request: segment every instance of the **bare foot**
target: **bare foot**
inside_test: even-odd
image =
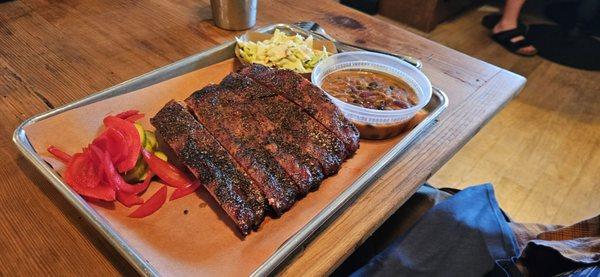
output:
[[[492,33],[495,34],[505,31],[517,28],[517,24],[515,23],[516,24],[506,23],[501,21],[497,24],[496,24],[492,30]],[[537,54],[537,49],[530,45],[521,48],[516,51],[516,53],[523,55],[532,56],[536,54]],[[523,36],[518,36],[511,39],[511,42],[515,43],[519,41],[523,40],[526,38]]]

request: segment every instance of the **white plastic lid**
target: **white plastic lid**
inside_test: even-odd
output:
[[[388,55],[363,51],[357,51],[355,52],[346,52],[333,55],[319,63],[314,69],[311,78],[312,83],[320,87],[324,78],[331,73],[342,70],[366,70],[382,72],[399,78],[406,82],[415,91],[418,101],[416,105],[406,109],[390,110],[380,110],[365,108],[347,103],[340,100],[327,93],[329,97],[342,111],[350,120],[357,122],[369,124],[388,124],[405,122],[409,120],[421,109],[429,102],[432,94],[432,87],[428,78],[419,70],[413,66],[397,58]]]

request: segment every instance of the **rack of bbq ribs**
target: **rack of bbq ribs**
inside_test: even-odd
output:
[[[317,189],[323,179],[337,173],[342,163],[359,148],[359,133],[355,127],[329,99],[323,91],[298,74],[288,70],[278,70],[259,65],[251,65],[228,75],[218,84],[209,85],[194,93],[182,102],[171,100],[150,120],[159,135],[173,151],[179,160],[206,188],[244,235],[258,228],[269,211],[279,216],[310,191]]]

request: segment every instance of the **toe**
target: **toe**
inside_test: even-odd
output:
[[[517,53],[524,55],[532,56],[533,55],[537,54],[537,49],[534,47],[530,45],[531,46],[528,46],[521,48],[517,50]]]

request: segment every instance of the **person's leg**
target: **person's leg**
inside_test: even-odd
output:
[[[359,247],[330,275],[334,277],[343,276],[347,276],[369,262],[369,260],[384,250],[394,241],[409,229],[430,209],[437,204],[452,196],[451,194],[437,189],[428,184],[425,184],[419,188],[415,194],[392,215]]]
[[[502,18],[500,20],[494,27],[492,31],[495,34],[505,31],[517,28],[518,24],[518,18],[522,7],[526,0],[506,0],[505,6],[504,6]],[[526,46],[516,51],[522,54],[534,54],[537,50],[532,46]],[[510,41],[515,42],[525,39],[526,38],[522,36],[517,36]]]
[[[517,23],[518,19],[521,9],[525,2],[525,0],[507,0],[503,9],[502,17],[498,23],[494,28],[494,31],[502,29],[503,30],[513,29],[517,27]]]

